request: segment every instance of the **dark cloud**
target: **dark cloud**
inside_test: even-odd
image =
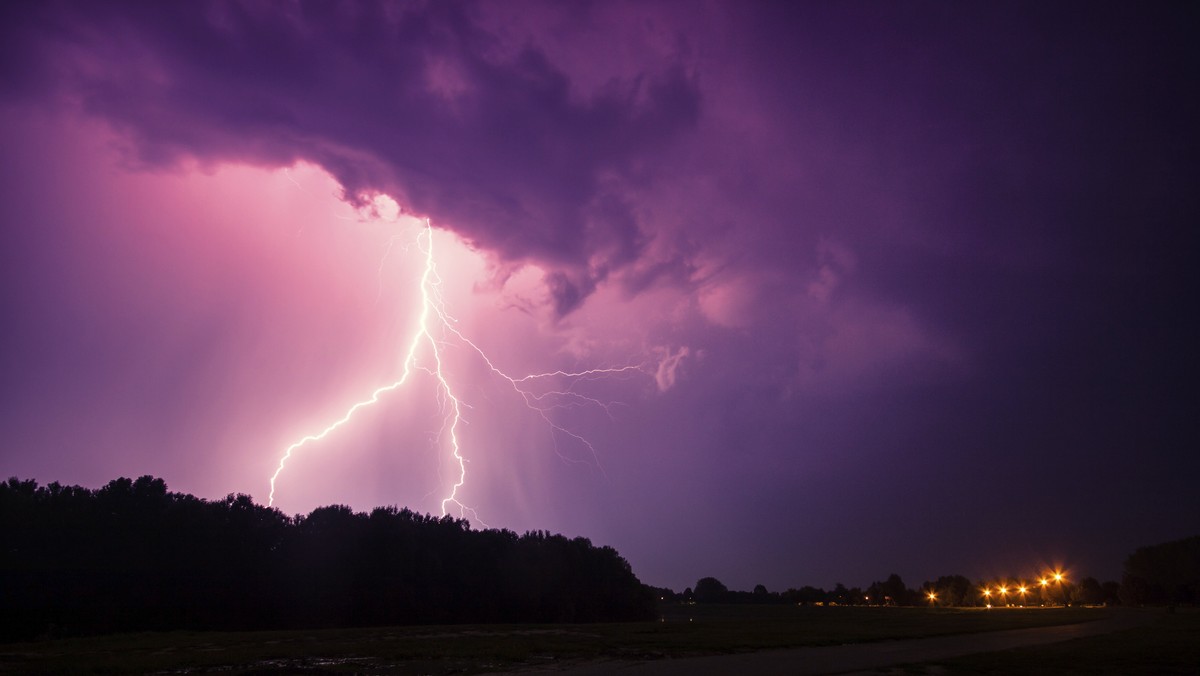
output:
[[[805,556],[827,558],[826,585],[855,564],[845,583],[867,583],[882,552],[924,575],[931,560],[974,562],[1023,548],[1076,556],[1096,575],[1115,574],[1120,558],[1152,532],[1178,538],[1197,526],[1195,393],[1197,332],[1187,289],[1196,288],[1200,91],[1194,76],[1199,13],[1180,3],[657,3],[598,3],[0,3],[0,100],[67,102],[114,127],[129,146],[128,162],[158,169],[221,161],[281,167],[301,158],[324,166],[355,196],[380,189],[498,255],[497,286],[532,261],[544,270],[551,312],[573,315],[560,329],[646,330],[637,337],[680,369],[657,373],[664,397],[638,411],[624,461],[644,483],[623,485],[628,533],[646,528],[646,560],[679,558],[650,579],[691,585],[694,561],[729,556],[728,532],[780,544],[768,557],[780,585],[822,581],[795,577]],[[683,529],[698,550],[658,551],[664,527]],[[508,301],[530,313],[541,294],[518,290]],[[911,524],[937,518],[942,533],[916,538]],[[1046,514],[1061,516],[1057,529],[1031,529]],[[37,163],[38,148],[23,144],[19,163]]]
[[[653,174],[656,153],[696,125],[701,103],[697,85],[681,66],[668,64],[582,95],[572,89],[570,77],[534,45],[503,51],[465,3],[299,3],[195,3],[55,3],[14,18],[7,28],[7,71],[22,63],[23,77],[6,78],[6,96],[29,95],[33,89],[77,101],[86,111],[109,122],[131,141],[137,161],[152,166],[172,165],[186,158],[277,166],[304,159],[321,164],[338,178],[352,201],[365,192],[385,191],[510,262],[532,260],[557,272],[551,282],[559,310],[570,311],[603,277],[635,260],[647,238],[645,227],[623,202],[628,186]]]

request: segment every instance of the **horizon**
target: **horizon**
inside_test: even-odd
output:
[[[896,572],[909,584],[953,573],[980,580],[1016,569],[1058,567],[1113,581],[1134,549],[1200,534],[1197,325],[1190,320],[1200,211],[1194,158],[1200,153],[1197,14],[1186,5],[1005,4],[557,3],[316,4],[23,2],[0,7],[3,235],[0,264],[4,367],[0,476],[97,488],[116,476],[156,475],[174,490],[210,500],[238,492],[296,515],[326,504],[400,506],[514,531],[543,530],[613,546],[646,584],[679,590],[711,575],[734,590],[874,581]]]
[[[985,575],[965,575],[974,585],[984,584],[980,591],[990,588],[992,583],[1018,583],[1035,590],[1035,584],[1040,580],[1044,587],[1047,580],[1077,585],[1081,580],[1090,578],[1100,583],[1117,582],[1122,578],[1106,579],[1078,570],[1069,570],[1058,564],[1030,566],[1019,574],[1008,573]],[[521,532],[502,527],[473,524],[471,519],[447,514],[438,515],[428,512],[420,512],[401,505],[391,504],[356,510],[348,505],[336,504],[318,505],[307,513],[288,514],[276,507],[263,503],[253,503],[261,507],[272,510],[292,521],[302,521],[318,511],[336,507],[347,507],[357,516],[369,516],[377,510],[407,511],[427,518],[450,518],[466,525],[467,530],[484,531],[505,531],[518,535],[541,533],[549,535],[563,535],[540,529],[534,529]],[[229,493],[219,498],[208,498],[174,491],[159,477],[144,475],[139,477],[117,477],[96,488],[64,485],[59,482],[37,483],[38,488],[46,488],[56,484],[65,488],[82,488],[93,493],[121,481],[139,483],[143,480],[163,481],[168,494],[199,499],[210,503],[242,497],[254,498],[246,494]],[[843,585],[843,579],[828,585],[814,585],[807,582],[790,584],[785,588],[767,589],[772,594],[812,587],[826,593],[833,593],[836,587],[862,591],[874,584],[881,583],[897,573],[888,573],[863,584]],[[911,591],[920,592],[926,584],[944,577],[960,575],[958,571],[943,571],[937,575],[924,575],[920,583],[913,586],[908,582],[903,583]],[[664,589],[681,596],[694,588],[694,583],[677,588],[664,585],[654,585],[640,581],[656,590]],[[602,542],[594,542],[585,536],[573,536],[587,540],[594,546],[609,546]],[[728,588],[733,593],[750,593],[750,589]],[[1138,548],[1150,547],[1169,543],[1149,543]],[[6,481],[27,481],[17,477],[10,477]],[[700,581],[713,576],[700,575],[696,581]]]

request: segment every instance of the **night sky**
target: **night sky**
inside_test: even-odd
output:
[[[362,510],[389,503],[438,514],[459,473],[449,443],[450,392],[462,405],[456,433],[467,472],[448,513],[494,527],[578,534],[620,550],[644,582],[681,589],[710,574],[732,588],[864,585],[896,571],[911,587],[940,575],[1028,575],[1047,565],[1112,580],[1133,548],[1200,533],[1197,228],[1200,223],[1200,21],[1194,3],[641,2],[497,3],[38,2],[5,2],[0,10],[0,365],[0,475],[97,487],[118,476],[159,475],[174,490],[209,498],[244,492],[265,503],[283,450],[402,376],[427,288],[441,295],[408,380],[333,432],[296,450],[279,476],[274,505],[291,515],[336,502]],[[617,373],[520,381],[524,396],[481,357],[508,376],[637,366]],[[429,218],[438,286],[422,287]]]

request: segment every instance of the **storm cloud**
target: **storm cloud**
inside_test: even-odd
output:
[[[636,261],[650,235],[628,203],[661,172],[655,160],[662,149],[694,130],[703,102],[693,78],[680,63],[664,62],[629,79],[614,79],[583,95],[573,88],[570,76],[531,43],[510,49],[479,23],[470,5],[458,3],[316,3],[198,2],[175,6],[152,3],[55,3],[22,6],[6,30],[18,38],[8,61],[38,75],[13,79],[5,89],[8,97],[38,95],[62,98],[114,126],[130,143],[131,161],[147,168],[232,161],[277,168],[302,160],[319,164],[340,180],[346,199],[359,204],[375,192],[388,192],[414,213],[425,214],[506,261],[534,261],[555,271],[549,279],[559,313],[569,312],[610,272]]]
[[[682,587],[711,574],[733,587],[862,584],[894,570],[910,578],[1007,573],[1031,558],[1060,558],[1106,578],[1133,547],[1196,533],[1196,326],[1190,319],[1197,280],[1198,16],[1189,4],[854,2],[245,2],[7,2],[0,6],[0,99],[5,247],[0,250],[1,356],[5,361],[0,469],[33,478],[100,485],[118,472],[162,474],[175,489],[212,496],[259,489],[283,445],[393,376],[413,297],[398,220],[365,218],[379,192],[465,241],[439,250],[460,327],[516,372],[641,363],[640,378],[600,385],[611,415],[577,421],[595,438],[604,473],[565,463],[541,427],[530,432],[479,372],[462,376],[471,407],[474,487],[500,526],[562,529],[616,545],[647,582]],[[294,465],[297,509],[326,498],[365,508],[398,500],[420,509],[421,443],[396,438],[423,427],[428,400],[406,399]],[[663,532],[690,546],[664,551]]]

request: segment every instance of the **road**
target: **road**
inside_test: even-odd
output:
[[[561,665],[553,673],[574,676],[598,676],[612,674],[620,676],[693,676],[697,674],[736,674],[740,676],[755,676],[836,674],[883,668],[894,665],[947,659],[971,654],[1052,643],[1113,632],[1149,623],[1156,616],[1154,612],[1128,609],[1115,609],[1106,618],[1096,621],[1067,625],[944,636],[929,638],[766,651],[742,654],[669,659],[644,662],[605,661],[578,665]]]

